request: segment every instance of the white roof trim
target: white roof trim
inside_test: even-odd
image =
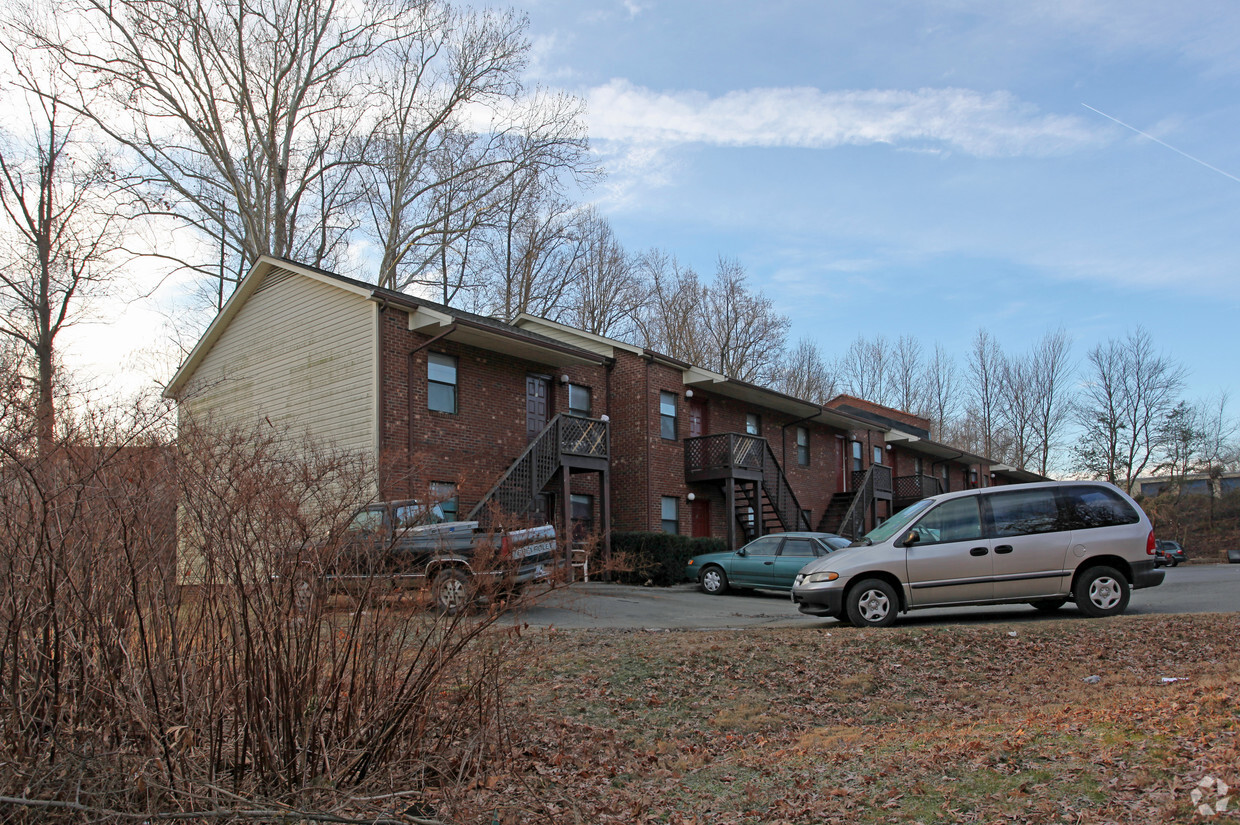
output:
[[[614,350],[618,349],[642,356],[645,351],[639,347],[611,338],[582,330],[548,319],[522,312],[511,324],[516,327],[540,333],[597,354],[610,358],[614,357]]]
[[[420,305],[416,310],[408,313],[408,331],[419,331],[430,327],[445,328],[453,324],[455,320],[452,316]]]
[[[683,383],[686,385],[696,385],[709,383],[714,384],[722,383],[730,380],[725,376],[697,366],[691,366],[683,370]]]

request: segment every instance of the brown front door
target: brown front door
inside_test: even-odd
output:
[[[531,442],[547,426],[550,406],[550,380],[547,376],[533,375],[527,375],[527,443]]]
[[[688,437],[696,437],[706,435],[708,430],[708,419],[707,406],[705,401],[694,398],[688,400]]]
[[[696,537],[711,537],[710,500],[699,498],[690,502],[691,520],[691,536]]]

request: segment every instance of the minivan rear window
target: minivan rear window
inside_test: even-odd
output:
[[[1116,492],[1102,487],[1083,486],[1062,488],[1062,493],[1066,498],[1072,529],[1089,529],[1136,523],[1140,520],[1137,512]]]
[[[1052,532],[1071,529],[1061,518],[1054,489],[1016,490],[988,495],[986,499],[990,508],[994,537],[1005,537]]]

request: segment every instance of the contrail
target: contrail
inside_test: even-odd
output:
[[[1153,141],[1210,170],[1214,171],[1240,184],[1240,178],[1216,167],[1173,146],[1149,134],[1087,104],[1081,103],[1082,106],[1140,135]]]

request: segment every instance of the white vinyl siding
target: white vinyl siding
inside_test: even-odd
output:
[[[376,449],[376,306],[363,296],[304,276],[274,269],[244,303],[211,350],[207,352],[182,393],[182,413],[224,426],[249,426],[266,421],[295,438],[306,436],[373,460]]]

